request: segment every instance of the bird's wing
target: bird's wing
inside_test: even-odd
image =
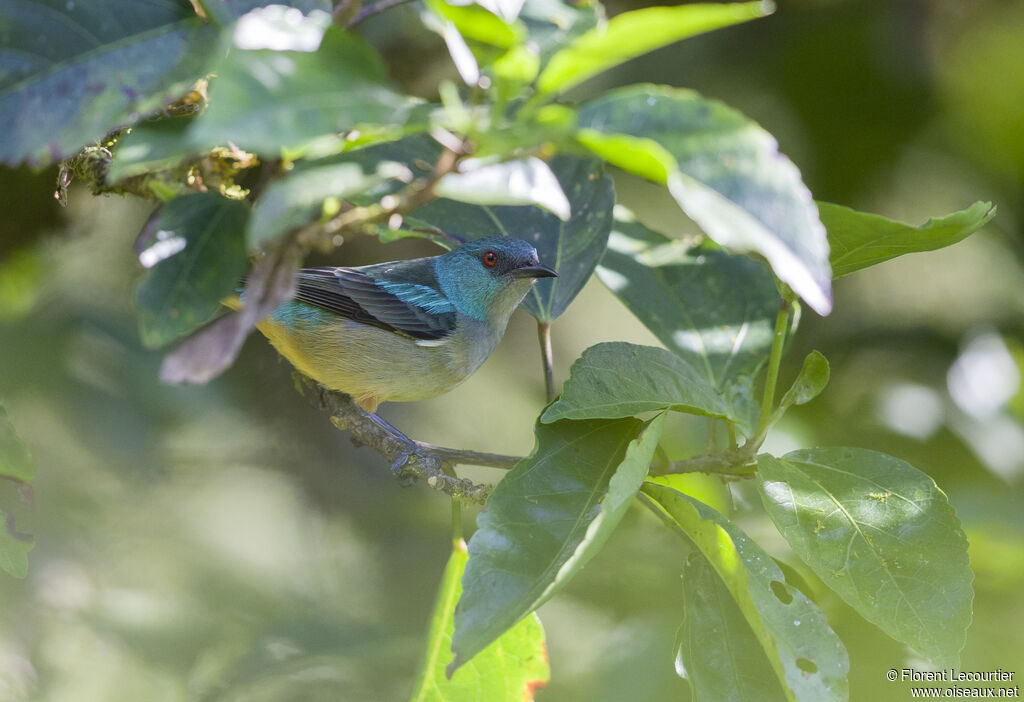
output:
[[[313,268],[300,270],[297,275],[297,290],[295,299],[353,320],[422,340],[437,340],[447,337],[454,329],[456,321],[455,308],[439,290],[429,284],[431,276],[417,275],[418,283],[405,280],[408,276],[395,276],[395,279],[372,276],[363,270],[350,268]]]

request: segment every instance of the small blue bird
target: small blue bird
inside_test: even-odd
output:
[[[540,263],[535,248],[523,240],[505,236],[494,236],[470,241],[443,255],[352,268],[336,267],[303,269],[298,272],[296,295],[257,325],[260,330],[299,371],[327,387],[349,394],[366,412],[374,412],[382,401],[418,401],[443,394],[465,380],[488,358],[504,334],[509,318],[537,278],[556,277],[556,272]]]

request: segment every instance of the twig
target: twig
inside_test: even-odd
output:
[[[346,27],[350,28],[362,22],[370,17],[403,4],[410,2],[412,0],[380,0],[377,2],[362,8],[352,19],[348,20]]]
[[[454,499],[483,504],[492,487],[450,475],[452,465],[471,464],[508,468],[518,462],[518,458],[435,446],[413,440],[375,414],[367,414],[347,395],[327,389],[304,376],[298,376],[299,387],[309,389],[318,406],[330,414],[332,422],[338,429],[349,432],[354,443],[372,448],[390,461],[392,471],[399,480],[408,483],[423,478],[429,487],[443,492]]]
[[[706,454],[683,460],[665,463],[652,463],[652,469],[659,474],[708,473],[736,479],[745,479],[753,477],[756,471],[756,463],[749,446],[745,445],[737,449],[730,450],[720,454]]]
[[[554,385],[553,370],[553,356],[551,340],[551,326],[550,322],[542,322],[538,321],[538,336],[540,344],[546,395],[548,404],[555,399],[556,394]]]

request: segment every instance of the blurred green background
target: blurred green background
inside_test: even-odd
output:
[[[0,502],[37,541],[25,581],[0,576],[0,700],[69,702],[162,700],[402,700],[418,665],[435,589],[449,550],[449,511],[444,497],[423,487],[400,488],[376,453],[356,449],[294,390],[289,370],[262,338],[252,337],[235,367],[206,387],[167,387],[156,380],[161,354],[141,348],[130,294],[140,271],[130,247],[151,206],[72,188],[67,210],[52,200],[56,172],[0,169],[0,397],[38,464],[34,504],[22,504],[12,486],[0,484]],[[1024,512],[1020,486],[1024,463],[1024,127],[1024,4],[1010,0],[849,1],[789,0],[767,19],[693,39],[631,62],[577,90],[579,98],[614,85],[645,81],[692,87],[739,108],[775,134],[817,197],[915,223],[984,200],[996,201],[1000,213],[982,232],[947,250],[900,259],[837,281],[834,312],[827,320],[806,313],[782,371],[785,383],[807,351],[817,347],[832,361],[832,383],[820,399],[791,413],[764,448],[773,453],[819,444],[872,447],[906,459],[935,478],[959,512],[970,540],[977,598],[962,669],[1024,668]],[[606,549],[541,613],[548,635],[553,680],[537,699],[570,702],[687,700],[688,686],[673,672],[673,636],[681,614],[681,543],[647,513],[634,509]],[[519,312],[497,352],[473,378],[448,396],[413,405],[385,405],[381,414],[415,438],[465,448],[523,454],[532,446],[532,422],[544,401],[533,319]],[[851,700],[905,699],[905,687],[885,681],[885,671],[915,663],[914,654],[862,620],[803,573],[851,654]],[[453,70],[439,40],[421,29],[411,6],[367,22],[364,33],[388,58],[398,83],[426,97]],[[553,327],[558,380],[585,347],[603,340],[655,341],[596,280]],[[649,223],[676,236],[694,230],[658,188],[616,173],[618,197]],[[745,485],[734,485],[735,518],[771,552],[798,567]],[[430,252],[422,241],[382,245],[368,239],[349,242],[330,261],[352,265]],[[677,449],[695,432],[679,423]],[[614,1],[610,14],[638,6]]]

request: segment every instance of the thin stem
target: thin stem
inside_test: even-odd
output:
[[[782,353],[785,342],[791,304],[787,299],[783,298],[780,303],[779,311],[777,315],[768,369],[765,384],[757,435],[762,438],[771,420],[774,406],[776,389]]]
[[[551,326],[550,322],[538,322],[538,338],[540,344],[547,402],[552,402],[556,396],[553,373],[553,356],[551,340]]]
[[[347,22],[346,27],[352,27],[362,22],[370,17],[409,2],[412,0],[379,0],[379,1],[364,7],[351,19]]]

